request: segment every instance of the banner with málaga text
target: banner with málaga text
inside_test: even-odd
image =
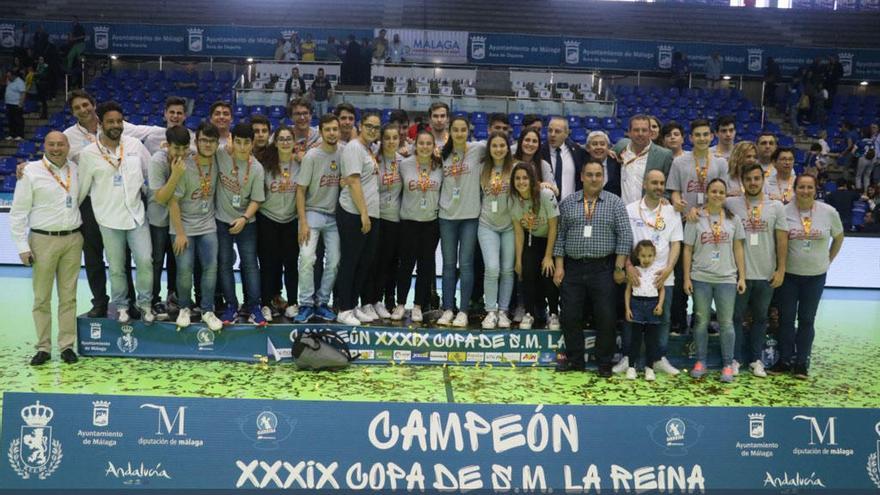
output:
[[[462,64],[468,63],[467,51],[468,33],[463,31],[446,31],[422,29],[390,29],[385,30],[389,49],[385,56],[390,56],[390,47],[395,35],[399,36],[403,49],[402,57],[404,62],[429,63]],[[375,36],[379,35],[379,29],[375,29]]]
[[[498,405],[331,402],[48,394],[6,392],[3,399],[0,475],[0,493],[20,493],[29,489],[52,493],[103,489],[300,490],[334,494],[358,491],[412,493],[462,492],[475,493],[575,493],[613,492],[690,493],[793,493],[802,489],[823,489],[827,493],[869,493],[880,488],[880,417],[875,410],[857,409]]]

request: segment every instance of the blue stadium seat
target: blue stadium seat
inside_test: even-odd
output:
[[[201,124],[202,120],[201,116],[196,116],[194,115],[189,117],[185,121],[185,126],[190,129],[195,129]]]
[[[270,118],[279,119],[283,119],[286,115],[286,111],[285,107],[276,105],[271,107],[270,107],[268,115]]]
[[[37,146],[35,142],[29,141],[21,141],[14,156],[18,158],[27,160],[31,158],[31,156],[37,153]]]
[[[262,105],[256,105],[250,107],[250,115],[261,115],[265,116],[267,113],[266,107]]]
[[[488,124],[488,117],[486,113],[480,111],[471,113],[470,119],[471,123],[475,125]]]
[[[863,201],[857,201],[853,204],[852,213],[852,224],[853,230],[860,228],[864,223],[865,217],[868,210],[868,206],[867,202]]]
[[[249,114],[248,109],[246,106],[242,105],[236,105],[233,110],[233,116],[239,118],[243,117]]]
[[[473,139],[478,141],[488,139],[488,127],[484,124],[479,124],[475,126],[473,132]]]
[[[581,145],[585,145],[587,141],[587,130],[581,127],[577,127],[572,130],[571,135],[571,139],[577,143]]]
[[[16,170],[18,159],[13,156],[9,156],[11,157],[6,157],[0,160],[0,174],[6,175],[9,174],[15,174]]]
[[[52,129],[50,126],[41,126],[35,130],[34,136],[32,137],[31,141],[36,142],[34,143],[39,143],[43,142],[46,136]]]
[[[570,115],[566,117],[568,122],[569,128],[572,129],[581,128],[583,125],[581,118],[573,115]]]
[[[602,121],[602,127],[607,131],[611,129],[616,129],[617,127],[617,123],[615,118],[611,117],[605,117]]]
[[[0,187],[0,191],[5,192],[14,192],[16,183],[17,182],[16,178],[14,174],[4,177],[4,180]]]
[[[157,126],[161,127],[165,125],[165,122],[163,116],[152,114],[154,115],[147,115],[145,121],[147,125]]]
[[[513,139],[518,139],[522,132],[523,128],[524,127],[520,124],[521,125],[512,125],[511,128],[511,135],[515,138]]]
[[[509,116],[508,115],[511,126],[521,126],[523,121],[524,115],[523,113],[510,113]]]
[[[467,118],[468,117],[468,113],[463,111],[454,111],[452,114],[452,118],[461,117]]]
[[[598,118],[594,116],[587,116],[583,118],[585,128],[590,131],[600,129],[601,125]]]

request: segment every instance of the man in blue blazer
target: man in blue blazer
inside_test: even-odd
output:
[[[621,186],[620,165],[618,161],[609,154],[611,144],[608,135],[603,131],[593,131],[587,136],[586,149],[588,156],[602,163],[605,173],[605,184],[603,189],[618,196],[621,196]]]
[[[580,172],[588,156],[585,150],[569,139],[570,130],[566,119],[561,117],[553,117],[548,124],[548,141],[541,146],[541,157],[550,164],[558,191],[560,201],[570,194],[582,189],[582,184],[580,180]]]

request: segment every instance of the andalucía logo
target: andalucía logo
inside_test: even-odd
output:
[[[22,479],[28,479],[34,475],[43,480],[50,476],[58,467],[63,457],[61,443],[57,440],[52,440],[52,427],[47,425],[55,414],[50,407],[42,405],[37,401],[34,405],[27,406],[22,409],[20,414],[26,425],[22,425],[20,437],[12,441],[8,453],[8,458],[13,469]]]
[[[876,487],[880,488],[880,440],[877,440],[876,445],[876,451],[868,456],[867,471],[870,478]],[[880,438],[880,421],[875,426],[875,431]]]

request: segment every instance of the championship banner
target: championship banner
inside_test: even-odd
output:
[[[324,494],[366,490],[373,493],[597,493],[792,493],[817,489],[830,493],[866,493],[880,489],[880,416],[875,410],[851,409],[498,405],[331,402],[50,394],[7,392],[3,398],[0,493],[21,493],[26,490],[48,490],[40,493],[69,493],[73,490],[172,489],[225,490],[308,490]]]
[[[386,38],[389,49],[395,35],[398,35],[403,46],[403,58],[405,62],[427,63],[468,64],[467,48],[468,44],[468,33],[461,31],[445,31],[418,29],[386,29]],[[379,28],[373,33],[378,36]]]
[[[79,352],[84,356],[246,361],[255,362],[265,357],[274,362],[291,360],[292,341],[300,334],[329,330],[337,333],[349,346],[353,354],[361,354],[355,363],[368,364],[457,365],[482,366],[555,366],[558,353],[565,349],[561,331],[504,329],[500,330],[388,327],[370,326],[354,327],[336,324],[274,324],[263,327],[248,325],[231,325],[216,333],[201,324],[194,324],[180,332],[172,322],[157,322],[148,326],[137,320],[123,325],[112,319],[78,318]],[[669,342],[669,361],[677,367],[691,366],[694,353],[692,339],[672,336]],[[596,336],[595,330],[584,330],[587,364],[595,367],[594,353]],[[720,367],[719,339],[712,338],[707,366]],[[769,365],[775,362],[777,354],[774,340],[770,338],[764,357]]]

